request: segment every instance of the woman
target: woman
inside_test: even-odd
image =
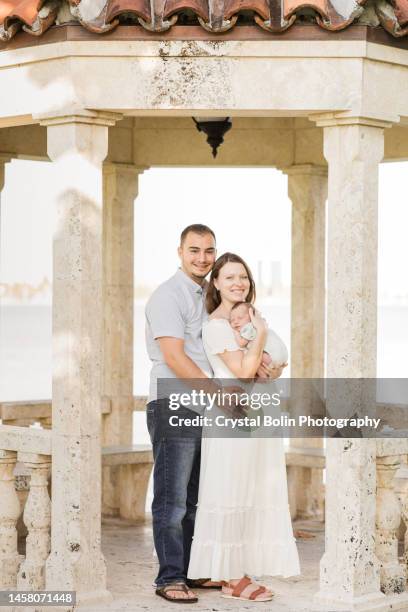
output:
[[[300,574],[298,555],[289,512],[283,440],[279,438],[225,438],[207,437],[203,435],[199,497],[188,577],[193,580],[206,575],[214,581],[223,581],[222,596],[260,602],[271,600],[274,593],[250,579],[249,575],[281,575],[285,577]],[[253,303],[255,296],[255,285],[248,266],[239,256],[226,252],[215,263],[208,286],[206,302],[210,320],[203,326],[203,344],[216,378],[254,378],[260,365],[267,331],[266,323],[257,312],[250,315],[257,334],[247,351],[240,350],[229,322],[231,308],[236,302],[245,301]]]

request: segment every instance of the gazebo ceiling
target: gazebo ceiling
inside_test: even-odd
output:
[[[90,31],[101,34],[111,30],[121,23],[136,23],[153,32],[161,32],[167,30],[181,18],[185,22],[193,23],[197,19],[202,27],[213,33],[220,33],[231,29],[238,20],[254,21],[262,28],[271,32],[282,32],[297,22],[315,22],[322,28],[331,31],[337,31],[345,28],[356,22],[374,26],[380,26],[397,38],[408,34],[408,0],[139,0],[0,0],[0,40],[6,41],[11,39],[21,28],[32,35],[39,36],[53,25],[75,21]]]

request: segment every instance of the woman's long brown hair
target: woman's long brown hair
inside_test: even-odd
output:
[[[221,304],[220,292],[215,288],[214,281],[217,280],[221,269],[223,268],[225,264],[230,262],[242,264],[246,271],[250,284],[249,291],[245,301],[252,304],[255,300],[256,295],[255,284],[251,271],[245,261],[239,256],[233,253],[226,252],[217,259],[212,270],[206,295],[206,308],[208,313],[210,314]]]

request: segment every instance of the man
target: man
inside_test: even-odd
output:
[[[216,257],[216,244],[214,232],[205,225],[196,224],[186,227],[181,234],[178,252],[181,265],[175,274],[156,289],[146,305],[146,341],[148,353],[152,363],[149,398],[147,409],[147,423],[153,446],[154,462],[154,498],[152,506],[154,542],[159,561],[159,571],[156,581],[156,593],[168,600],[175,601],[183,599],[192,603],[197,601],[196,594],[187,587],[187,574],[198,495],[201,441],[199,437],[173,438],[164,438],[158,433],[159,411],[168,408],[166,398],[157,398],[157,380],[169,378],[192,379],[211,378],[212,372],[203,347],[201,336],[202,324],[206,317],[205,302],[205,278],[212,268]],[[203,586],[219,586],[214,583],[204,581]]]

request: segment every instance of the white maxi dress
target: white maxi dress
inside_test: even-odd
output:
[[[240,578],[244,575],[260,576],[264,575],[289,577],[300,573],[298,551],[293,533],[289,508],[283,438],[211,438],[204,435],[202,441],[201,465],[198,504],[188,575],[190,579],[207,578],[214,580],[228,580]],[[203,324],[203,344],[216,378],[235,378],[219,356],[223,351],[234,351],[239,349],[228,321],[223,319],[213,319]]]

